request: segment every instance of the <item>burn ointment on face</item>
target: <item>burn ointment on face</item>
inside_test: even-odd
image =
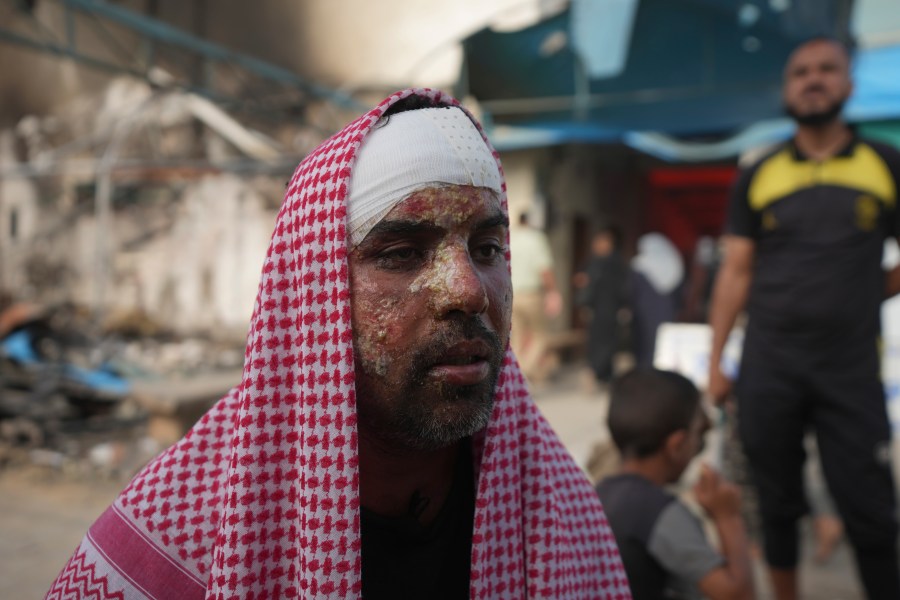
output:
[[[506,257],[507,219],[493,190],[469,186],[446,185],[418,190],[391,210],[350,255],[353,330],[360,426],[378,429],[378,434],[408,445],[426,438],[432,446],[446,445],[487,425],[494,387],[509,336],[511,288]]]

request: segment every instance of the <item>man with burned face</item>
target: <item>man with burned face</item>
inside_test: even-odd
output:
[[[849,51],[837,41],[820,38],[803,43],[791,54],[784,71],[783,102],[797,126],[794,138],[743,172],[733,192],[727,227],[724,262],[717,277],[710,314],[713,336],[710,370],[710,393],[721,403],[729,394],[730,384],[720,369],[722,351],[738,313],[747,308],[748,321],[736,390],[739,432],[759,499],[765,552],[776,597],[781,600],[799,597],[796,569],[799,551],[798,519],[809,511],[803,487],[804,433],[814,430],[825,477],[845,525],[868,598],[900,599],[900,571],[898,567],[896,502],[890,462],[891,431],[880,374],[880,306],[883,299],[900,291],[900,268],[884,273],[881,260],[885,238],[900,236],[900,213],[897,209],[900,157],[894,148],[861,138],[841,119],[841,110],[852,91]]]
[[[47,597],[205,598],[629,598],[628,581],[596,493],[533,404],[513,353],[508,349],[512,301],[506,193],[499,161],[473,117],[453,99],[437,90],[406,90],[393,95],[330,138],[298,166],[277,219],[250,328],[243,381],[202,418],[186,437],[147,466],[96,522],[58,578]]]
[[[348,216],[350,246],[349,260],[360,456],[360,479],[364,597],[390,597],[398,578],[417,581],[414,595],[440,593],[462,598],[468,591],[472,521],[475,499],[471,457],[466,440],[487,425],[493,406],[493,394],[509,338],[512,296],[506,252],[508,220],[501,206],[501,183],[497,164],[466,115],[457,108],[426,108],[386,114],[364,142],[351,177]]]

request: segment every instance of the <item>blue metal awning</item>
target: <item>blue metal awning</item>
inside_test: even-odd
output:
[[[888,127],[883,121],[891,122],[900,119],[900,45],[860,51],[854,62],[854,93],[845,109],[845,115],[849,122],[872,125],[862,128],[866,134],[878,136],[881,131],[889,142],[897,144],[900,137],[896,132],[899,127]],[[746,149],[787,139],[794,131],[794,124],[788,118],[774,118],[754,123],[725,138],[711,142],[684,142],[674,136],[653,132],[625,132],[621,137],[621,141],[634,148],[668,161],[711,161],[738,155]],[[519,141],[528,136],[519,135]]]
[[[678,145],[718,144],[696,155],[731,156],[743,146],[785,132],[780,95],[782,67],[792,49],[801,41],[820,34],[848,40],[852,0],[784,0],[780,1],[692,0],[574,0],[567,11],[517,32],[481,31],[464,40],[464,63],[460,92],[478,99],[494,143],[502,150],[575,142],[630,141],[643,149],[668,146],[657,154],[675,157],[686,152]],[[900,63],[888,48],[864,52],[859,58],[856,76],[858,93],[850,107],[853,118],[881,118],[898,112],[897,75],[885,78],[885,72]],[[592,29],[611,37],[617,32],[621,39],[590,40]],[[616,26],[590,25],[607,16]],[[612,58],[602,61],[603,47]]]

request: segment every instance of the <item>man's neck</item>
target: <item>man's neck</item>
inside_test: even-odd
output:
[[[852,130],[842,121],[837,119],[828,123],[814,126],[799,124],[793,141],[802,154],[815,161],[823,161],[836,155],[849,143],[853,135]]]
[[[649,457],[644,459],[630,458],[624,458],[621,466],[620,473],[627,474],[638,475],[661,487],[665,486],[672,482],[672,478],[671,468],[665,460],[659,457]]]
[[[360,499],[362,506],[378,515],[389,517],[409,516],[412,512],[422,524],[428,524],[437,516],[447,497],[452,485],[461,442],[439,450],[429,451],[399,450],[360,432],[359,447]]]

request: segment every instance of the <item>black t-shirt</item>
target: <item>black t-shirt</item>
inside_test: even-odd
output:
[[[900,235],[900,213],[897,209],[898,185],[900,181],[900,154],[890,146],[855,138],[835,157],[819,162],[808,159],[790,142],[782,146],[742,173],[733,191],[727,228],[730,233],[756,241],[756,260],[747,309],[752,329],[808,339],[816,345],[831,339],[843,344],[849,338],[873,345],[880,328],[880,307],[884,294],[884,275],[881,265],[884,239]]]
[[[642,599],[660,599],[664,595],[668,576],[664,568],[650,553],[648,548],[653,528],[660,514],[675,498],[641,477],[633,475],[619,475],[604,479],[596,488],[617,544],[630,583],[632,596]]]
[[[364,600],[390,599],[395,600],[428,598],[433,599],[464,599],[469,597],[472,533],[474,524],[475,492],[471,452],[461,450],[452,486],[444,505],[433,522],[426,526],[421,525],[416,516],[423,507],[416,499],[411,500],[410,515],[402,517],[382,517],[362,507],[361,514],[362,596]],[[464,442],[463,447],[468,449],[469,444]]]
[[[634,600],[694,599],[700,596],[698,582],[712,571],[724,565],[724,559],[708,542],[699,519],[681,502],[662,488],[641,476],[633,473],[624,473],[605,478],[596,488],[615,538],[629,582]]]

